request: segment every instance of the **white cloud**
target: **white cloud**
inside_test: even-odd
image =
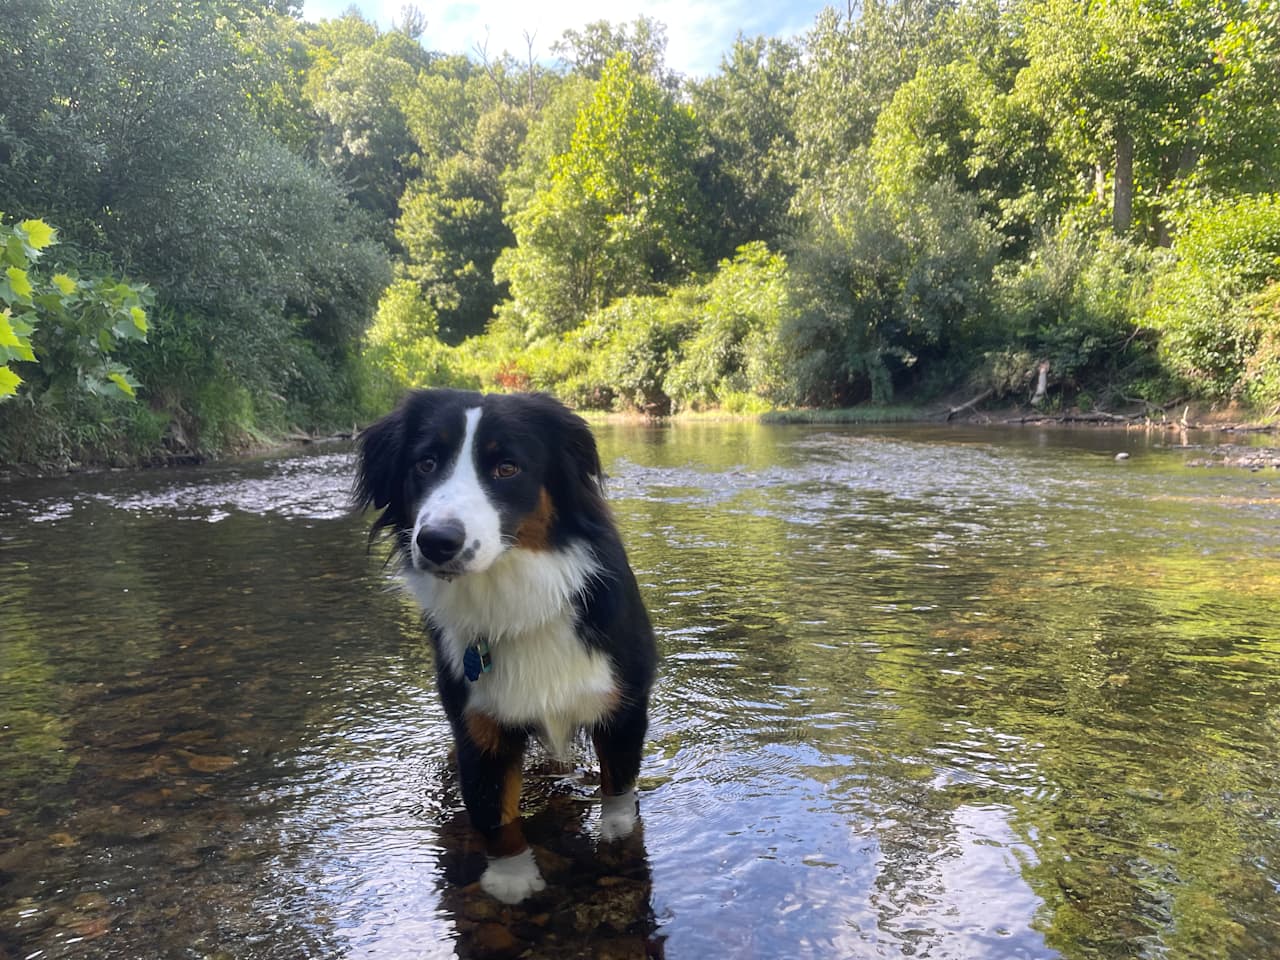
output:
[[[525,51],[524,30],[535,35],[535,57],[551,60],[550,47],[566,29],[577,29],[600,18],[619,24],[646,15],[666,24],[668,39],[667,58],[670,68],[693,77],[714,72],[737,34],[788,37],[806,30],[826,3],[814,0],[798,3],[763,3],[750,0],[718,0],[711,2],[660,0],[617,2],[604,6],[590,0],[558,0],[554,3],[532,4],[518,0],[489,0],[483,3],[461,3],[438,6],[420,3],[428,23],[423,42],[428,48],[454,53],[470,53],[487,39],[491,56],[506,50],[522,58]],[[366,0],[355,4],[364,15],[386,28],[399,16],[404,0]],[[347,0],[306,0],[303,13],[309,21],[336,16],[351,5]]]

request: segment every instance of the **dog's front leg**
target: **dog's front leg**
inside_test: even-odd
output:
[[[638,803],[635,786],[641,763],[642,749],[647,726],[646,704],[642,698],[641,702],[625,706],[605,723],[592,731],[592,738],[600,765],[602,805],[600,831],[602,839],[614,840],[630,836],[638,819]]]
[[[459,775],[464,802],[473,825],[485,839],[488,864],[480,882],[485,891],[505,903],[513,904],[546,887],[523,834],[519,808],[522,783],[522,766],[528,735],[526,731],[504,727],[487,714],[472,711],[466,713],[457,733]]]

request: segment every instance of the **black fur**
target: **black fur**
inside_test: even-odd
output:
[[[545,489],[555,511],[543,551],[564,550],[578,544],[587,546],[601,568],[573,603],[579,642],[608,656],[616,688],[616,706],[589,731],[599,754],[604,787],[618,794],[635,785],[647,726],[648,697],[656,669],[656,649],[650,623],[622,543],[602,493],[602,469],[595,441],[586,423],[553,398],[540,394],[490,395],[454,390],[428,390],[411,392],[395,410],[365,430],[360,437],[354,499],[358,506],[380,510],[370,534],[391,531],[394,549],[407,564],[417,509],[456,443],[468,408],[482,407],[476,442],[478,463],[487,472],[492,466],[484,457],[511,459],[523,468],[517,478],[493,483],[491,502],[498,506],[505,539],[536,506]],[[454,732],[464,802],[475,826],[492,841],[511,826],[503,823],[500,801],[503,779],[522,758],[532,727],[503,727],[491,742],[477,743],[466,722],[470,683],[450,671],[441,652],[442,635],[431,627],[440,696]]]

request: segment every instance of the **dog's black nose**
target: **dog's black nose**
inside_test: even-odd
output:
[[[445,564],[454,558],[461,550],[465,541],[465,531],[461,523],[453,521],[446,522],[421,528],[416,537],[416,542],[419,552],[430,562],[437,565]]]

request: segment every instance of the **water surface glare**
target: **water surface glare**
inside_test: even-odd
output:
[[[344,448],[211,467],[6,483],[0,499],[0,958],[588,957],[611,958],[1263,958],[1280,952],[1280,474],[1194,468],[1161,438],[1127,433],[908,427],[865,429],[686,424],[598,427],[614,508],[655,623],[663,658],[641,784],[643,831],[620,845],[596,840],[595,761],[584,747],[571,765],[530,757],[525,815],[549,889],[518,908],[502,908],[474,888],[484,860],[463,816],[419,617],[365,545],[366,521],[345,512],[352,460]]]

